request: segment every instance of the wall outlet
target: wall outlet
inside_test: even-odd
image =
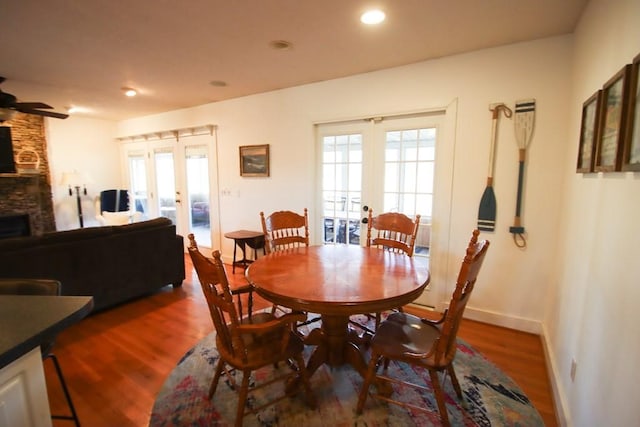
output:
[[[577,367],[577,363],[575,359],[576,358],[572,358],[571,362],[570,377],[572,382],[576,381],[575,380],[576,371]]]

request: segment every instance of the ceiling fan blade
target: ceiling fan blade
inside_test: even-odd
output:
[[[15,102],[14,104],[15,108],[32,109],[51,109],[54,107],[52,107],[47,104],[40,102]]]
[[[59,113],[46,111],[42,111],[33,109],[21,108],[14,108],[18,111],[23,112],[21,113],[31,114],[49,117],[61,119],[66,119],[70,115]]]

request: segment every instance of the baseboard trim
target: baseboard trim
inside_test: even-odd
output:
[[[465,318],[508,328],[539,335],[542,333],[542,326],[540,321],[516,316],[509,316],[502,313],[479,309],[468,306],[465,310]]]
[[[545,326],[543,323],[541,337],[546,364],[548,369],[548,373],[553,395],[556,417],[559,426],[566,427],[570,425],[570,418],[565,394],[562,385],[556,362],[555,363],[556,358],[552,348],[548,341],[548,334]]]

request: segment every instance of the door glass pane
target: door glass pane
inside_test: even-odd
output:
[[[165,151],[159,150],[154,152],[155,167],[156,171],[158,211],[159,215],[171,219],[174,224],[176,224],[176,191],[174,165],[174,156],[172,151]]]
[[[189,210],[189,232],[194,234],[198,243],[207,247],[211,247],[210,211],[209,170],[209,163],[206,146],[188,146],[185,148],[187,199]]]
[[[360,209],[362,178],[362,134],[351,134],[349,135],[335,135],[323,137],[323,175],[322,179],[323,185],[324,226],[323,239],[324,243],[333,243],[360,244]]]
[[[433,192],[436,128],[421,128],[389,131],[385,134],[385,167],[384,212],[401,212],[412,218],[417,214],[421,215],[421,223],[416,241],[415,255],[429,255]]]
[[[142,213],[141,219],[149,219],[148,212],[148,198],[146,166],[144,154],[140,153],[141,154],[129,154],[128,159],[129,167],[131,192],[130,197],[130,208]]]

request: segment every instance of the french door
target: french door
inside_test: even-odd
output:
[[[221,245],[218,223],[219,214],[217,200],[216,147],[215,132],[209,134],[181,135],[177,138],[166,137],[157,140],[123,144],[127,175],[133,206],[143,214],[143,218],[168,217],[176,226],[177,233],[186,236],[193,232],[199,245],[205,250]]]
[[[374,119],[317,125],[317,135],[321,175],[319,192],[321,196],[319,212],[323,213],[314,229],[316,236],[321,236],[324,244],[349,244],[366,245],[366,225],[363,220],[371,209],[374,215],[385,212],[401,212],[413,219],[417,213],[421,215],[420,225],[415,248],[414,257],[424,257],[428,262],[432,277],[440,258],[447,258],[440,245],[433,245],[437,241],[448,241],[448,228],[440,225],[449,221],[448,186],[451,181],[452,168],[437,167],[437,161],[447,156],[438,156],[438,150],[453,151],[444,146],[446,141],[442,134],[446,126],[446,111],[432,114],[384,117]],[[434,307],[440,302],[436,285],[434,281],[416,303]],[[433,229],[434,222],[440,226]]]

